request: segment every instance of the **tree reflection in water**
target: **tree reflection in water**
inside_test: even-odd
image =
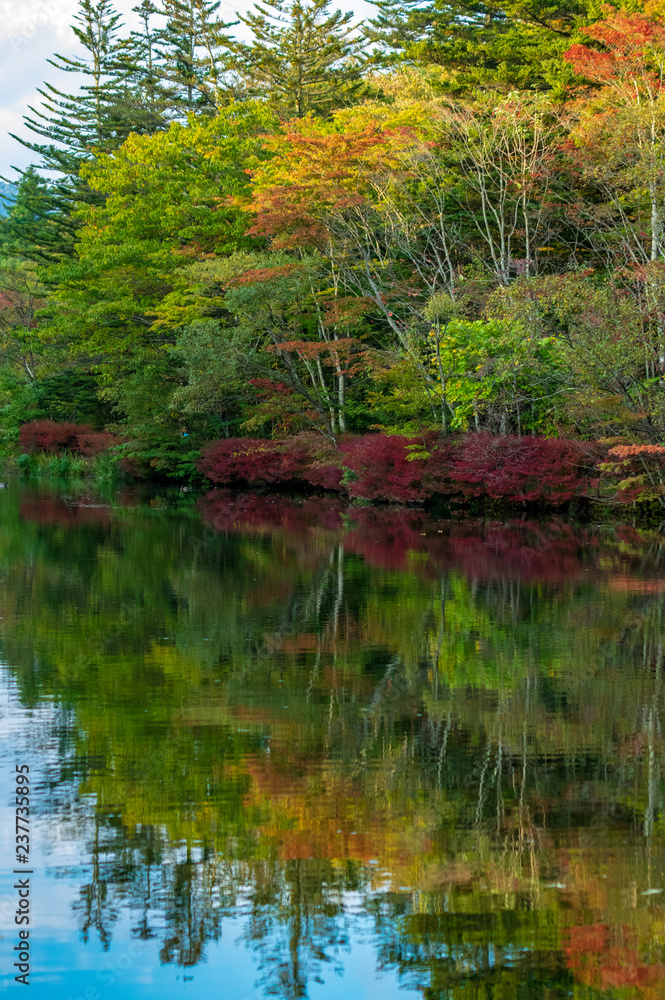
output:
[[[74,826],[88,857],[75,914],[84,940],[95,936],[109,949],[118,915],[129,911],[135,938],[160,942],[159,961],[189,968],[205,961],[231,919],[242,923],[238,944],[256,953],[261,991],[280,997],[306,997],[311,984],[342,972],[353,940],[372,940],[378,969],[390,969],[428,998],[619,996],[662,997],[665,990],[663,870],[663,552],[660,536],[649,531],[548,522],[431,521],[420,513],[343,507],[315,498],[303,502],[213,493],[193,512],[110,502],[85,505],[37,491],[21,499],[4,495],[1,643],[26,705],[51,697],[61,708],[62,767],[55,784],[75,783],[80,808]]]

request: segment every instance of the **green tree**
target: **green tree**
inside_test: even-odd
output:
[[[254,39],[250,46],[239,46],[239,57],[247,68],[257,93],[268,98],[283,117],[302,117],[307,114],[326,115],[333,109],[356,101],[361,91],[361,41],[352,24],[353,13],[329,12],[330,0],[294,0],[290,4],[283,0],[266,1],[263,5],[255,4],[254,10],[239,19],[251,29]]]
[[[251,430],[272,424],[282,430],[314,428],[335,443],[337,434],[346,430],[345,404],[349,379],[359,371],[358,340],[340,328],[334,299],[328,303],[333,306],[332,317],[322,298],[321,285],[327,283],[322,261],[314,255],[297,259],[283,252],[268,254],[235,254],[225,261],[211,261],[198,269],[204,282],[218,282],[225,290],[223,302],[235,325],[236,350],[243,351],[245,375],[259,380],[263,403],[250,413],[243,426]]]
[[[542,394],[551,405],[555,420],[577,436],[606,437],[626,434],[659,442],[665,430],[665,396],[660,375],[665,289],[662,262],[656,262],[640,272],[612,274],[613,281],[594,281],[589,274],[577,272],[518,280],[511,287],[498,289],[490,299],[489,313],[521,328],[534,344],[543,340],[555,344],[556,374],[554,381]]]
[[[234,24],[223,22],[217,15],[221,3],[211,0],[164,0],[162,14],[166,19],[166,24],[157,34],[157,49],[162,61],[161,76],[171,90],[173,110],[180,115],[192,111],[213,114],[233,97],[234,91],[228,79],[232,58],[232,41],[225,31]]]
[[[246,235],[247,215],[232,202],[249,188],[249,178],[245,169],[251,157],[261,153],[262,133],[275,125],[264,106],[247,104],[227,108],[214,118],[202,117],[185,124],[173,122],[167,131],[150,136],[132,135],[115,154],[100,154],[83,168],[84,178],[104,201],[80,206],[76,219],[79,226],[75,260],[58,268],[58,298],[51,303],[45,336],[75,356],[88,358],[101,376],[105,397],[117,407],[119,421],[127,420],[140,437],[152,427],[168,437],[180,439],[182,419],[171,404],[172,394],[188,381],[181,354],[170,354],[184,326],[209,312],[192,311],[187,305],[191,295],[181,273],[184,264],[209,255],[224,257],[255,242]]]
[[[367,24],[366,37],[377,46],[375,58],[379,63],[412,62],[421,65],[433,65],[440,68],[439,84],[443,90],[472,95],[478,87],[508,92],[518,89],[561,91],[572,76],[560,57],[574,37],[579,24],[588,20],[592,5],[584,0],[577,0],[573,3],[550,3],[546,0],[537,0],[527,6],[519,0],[504,0],[497,4],[476,0],[436,0],[428,4],[420,0],[374,0],[378,15]]]
[[[61,245],[63,238],[63,226],[69,236],[65,221],[54,205],[53,184],[42,177],[32,165],[23,172],[17,188],[15,200],[6,217],[0,220],[0,245],[4,254],[36,261],[42,261]]]
[[[112,58],[113,67],[118,76],[115,101],[109,108],[109,116],[118,118],[118,131],[126,136],[130,132],[149,134],[167,127],[169,115],[173,113],[174,97],[174,88],[164,80],[164,66],[158,50],[159,31],[154,24],[154,19],[161,13],[151,0],[142,0],[140,5],[131,9],[139,18],[139,30],[132,30],[127,38],[120,39],[114,48]]]
[[[49,63],[60,72],[85,76],[85,80],[78,93],[69,93],[49,83],[39,90],[43,100],[39,108],[31,107],[24,119],[26,128],[39,138],[32,140],[12,136],[39,158],[38,168],[55,174],[55,179],[40,191],[40,204],[33,205],[39,219],[59,216],[49,245],[34,243],[34,258],[52,260],[72,255],[76,228],[71,214],[79,201],[99,200],[79,175],[81,166],[90,159],[95,150],[109,150],[121,145],[134,125],[128,106],[123,103],[128,66],[117,58],[121,19],[108,0],[79,0],[79,8],[71,28],[86,54],[79,59],[55,54]],[[27,243],[33,242],[29,232],[23,232]]]

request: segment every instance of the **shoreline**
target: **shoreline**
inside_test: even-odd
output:
[[[335,446],[315,434],[301,434],[285,439],[228,438],[209,442],[193,453],[187,469],[168,470],[131,463],[109,450],[88,456],[72,451],[38,451],[5,457],[4,475],[43,482],[90,483],[115,488],[136,482],[154,489],[170,488],[199,496],[214,488],[238,494],[336,498],[352,507],[370,506],[422,510],[437,516],[564,516],[583,523],[592,520],[652,524],[665,524],[665,449],[660,446],[528,436],[494,435],[484,432],[444,436],[434,430],[415,437],[379,433],[349,436]]]

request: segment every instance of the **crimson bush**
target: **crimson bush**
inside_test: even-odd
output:
[[[531,436],[519,438],[510,436],[497,436],[486,433],[468,434],[458,442],[449,471],[451,484],[465,496],[487,496],[494,499],[534,502],[555,506],[561,505],[580,493],[587,485],[592,462],[583,446],[577,442]]]
[[[88,457],[99,455],[106,451],[112,446],[119,443],[117,438],[110,432],[86,430],[80,427],[78,433],[78,450],[81,455]]]
[[[272,483],[303,479],[313,485],[320,485],[327,489],[336,489],[341,475],[341,461],[335,449],[316,433],[303,433],[289,439],[276,441],[248,438],[232,438],[215,441],[204,447],[198,468],[215,483],[223,484],[238,483]],[[334,465],[335,461],[339,462],[339,468]]]
[[[310,451],[305,443],[296,438],[283,442],[249,438],[229,438],[213,442],[204,448],[198,467],[212,481],[220,484],[239,483],[270,483],[300,478],[310,461]]]
[[[376,433],[346,439],[336,449],[319,435],[304,433],[282,442],[244,438],[216,441],[206,447],[198,468],[216,484],[274,482],[296,480],[361,499],[403,503],[425,500],[432,496],[486,497],[514,502],[523,501],[558,506],[588,491],[600,450],[597,445],[531,436],[521,438],[478,433],[452,438],[433,432],[414,438]]]
[[[76,450],[78,445],[78,430],[77,425],[70,423],[59,423],[49,420],[39,420],[23,424],[20,429],[19,436],[19,444],[24,454],[39,451],[54,453],[66,450]]]
[[[451,451],[451,443],[437,434],[431,433],[423,437],[407,438],[397,435],[369,434],[347,441],[340,446],[348,472],[345,478],[351,495],[368,500],[387,500],[399,502],[422,501],[436,493],[445,491],[447,472]]]
[[[60,423],[45,419],[23,423],[19,433],[19,445],[24,453],[38,452],[55,453],[66,451],[75,452],[85,456],[93,456],[104,452],[116,442],[116,438],[110,433],[92,430],[90,426],[66,422]]]

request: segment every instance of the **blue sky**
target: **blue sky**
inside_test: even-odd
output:
[[[40,100],[37,90],[45,80],[66,90],[72,83],[72,79],[57,71],[46,62],[55,51],[69,57],[77,52],[77,42],[69,26],[78,5],[77,0],[0,0],[0,175],[12,179],[11,165],[23,168],[31,162],[32,154],[9,136],[10,132],[30,138],[30,134],[23,126],[23,116],[28,106],[38,104]],[[220,0],[220,14],[231,21],[236,10],[245,11],[254,5],[248,0]],[[349,0],[348,4],[342,1],[339,5],[344,11],[353,10],[359,18],[371,15],[374,8],[364,0]],[[139,0],[117,0],[115,7],[129,22],[132,18],[131,9]]]

